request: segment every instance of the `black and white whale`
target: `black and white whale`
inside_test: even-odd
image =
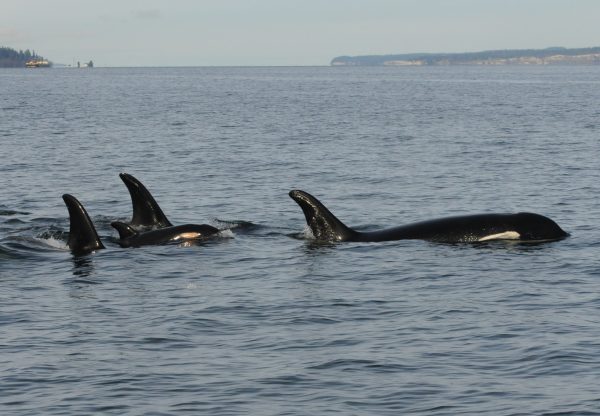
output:
[[[220,232],[217,228],[204,224],[188,224],[176,226],[171,226],[144,232],[138,232],[128,224],[120,222],[114,222],[110,224],[119,232],[120,237],[119,244],[123,247],[133,247],[162,244],[174,242],[186,242],[203,240]],[[87,212],[81,203],[72,195],[64,194],[63,199],[69,211],[70,226],[67,244],[73,254],[77,256],[88,254],[105,248],[99,237],[95,228]]]
[[[64,194],[62,197],[68,209],[70,224],[69,236],[67,244],[71,251],[75,255],[83,255],[105,248],[101,241],[93,224],[88,214],[83,206],[76,198],[69,194]]]
[[[377,231],[367,232],[356,231],[346,226],[329,211],[321,202],[311,195],[301,190],[293,190],[288,194],[302,209],[312,233],[317,240],[330,242],[341,241],[373,242],[412,239],[451,243],[460,242],[483,242],[495,240],[513,240],[533,242],[559,240],[569,235],[552,220],[536,213],[492,214],[481,214],[451,217],[429,220]]]
[[[125,173],[119,173],[120,177],[127,187],[131,197],[133,212],[132,219],[128,224],[137,229],[156,229],[160,228],[171,227],[172,223],[168,219],[152,195],[142,183],[132,175]]]
[[[130,223],[116,222],[110,223],[119,233],[120,238],[119,243],[122,247],[132,247],[179,242],[199,241],[218,234],[221,230],[206,224],[188,224],[173,226],[144,185],[131,175],[124,173],[119,175],[128,188],[131,196],[133,208],[133,216]],[[69,236],[67,245],[75,256],[84,255],[105,248],[100,239],[94,225],[82,204],[72,195],[64,194],[63,199],[69,211],[70,225]]]
[[[206,224],[187,224],[175,226],[170,222],[148,189],[134,176],[127,173],[120,173],[120,177],[127,187],[131,197],[133,212],[131,221],[127,223],[117,221],[110,223],[118,232],[120,237],[119,244],[123,247],[135,247],[185,241],[202,240],[219,233],[219,229]]]
[[[153,245],[177,242],[184,242],[204,240],[220,232],[220,230],[212,226],[205,224],[188,224],[168,227],[142,232],[136,230],[128,224],[116,221],[110,224],[118,231],[120,237],[119,244],[123,247],[138,247],[148,245]]]

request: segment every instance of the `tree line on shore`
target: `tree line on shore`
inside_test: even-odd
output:
[[[36,53],[35,51],[31,51],[28,49],[24,51],[22,50],[17,51],[17,50],[7,47],[0,47],[0,67],[24,67],[25,63],[31,60],[43,60],[44,58]]]

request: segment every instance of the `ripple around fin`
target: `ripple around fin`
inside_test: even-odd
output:
[[[29,252],[54,251],[58,250],[61,251],[68,251],[69,249],[64,239],[51,236],[35,236],[31,237],[17,236],[12,236],[5,240],[6,243],[4,247],[9,250],[13,250],[17,253]]]
[[[297,232],[287,233],[286,235],[291,238],[299,240],[307,240],[310,242],[319,242],[315,238],[310,227],[306,226],[305,227],[302,232]]]
[[[320,370],[338,368],[346,368],[344,369],[362,367],[366,366],[375,365],[378,363],[376,361],[363,359],[337,359],[309,367],[307,368],[315,370]]]
[[[211,221],[214,226],[222,230],[225,229],[233,230],[234,229],[245,230],[257,228],[260,228],[261,226],[248,221],[238,220],[224,220],[215,218]]]
[[[52,236],[51,236],[47,238],[36,237],[35,240],[44,244],[51,248],[59,249],[60,250],[66,251],[70,250],[63,238],[56,238]]]
[[[66,241],[68,238],[68,233],[62,230],[56,230],[50,229],[50,230],[42,232],[36,236],[37,239],[48,240],[53,239]]]
[[[45,252],[66,251],[70,250],[67,244],[68,233],[60,229],[51,228],[33,235],[12,235],[4,238],[0,247],[0,258],[29,258],[32,254],[41,254]],[[31,232],[36,230],[28,230]]]
[[[5,245],[0,244],[0,259],[5,259],[16,258],[20,257],[17,254],[7,247],[3,246]]]
[[[4,220],[4,224],[14,225],[25,224],[26,224],[26,222],[18,218],[10,218],[5,221]]]
[[[218,237],[223,238],[235,238],[235,236],[234,232],[230,229],[226,229],[222,230],[218,233],[217,234]]]
[[[44,239],[46,238],[15,236],[10,236],[5,238],[0,245],[0,259],[31,259],[48,252],[67,251],[66,242],[52,238]]]
[[[65,285],[82,285],[80,284],[89,285],[99,285],[103,283],[101,282],[83,278],[74,278],[67,282],[65,282]]]
[[[0,209],[0,216],[5,216],[24,215],[28,215],[31,213],[26,212],[11,210],[4,209]]]
[[[305,239],[313,240],[317,240],[316,239],[313,232],[309,226],[305,224],[305,228],[303,230],[302,234]]]

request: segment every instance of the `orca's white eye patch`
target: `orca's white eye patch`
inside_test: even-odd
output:
[[[520,238],[520,234],[518,232],[514,231],[506,231],[506,232],[494,234],[483,237],[476,241],[481,242],[495,240],[517,240]]]
[[[186,232],[178,235],[174,238],[174,240],[185,239],[192,239],[196,238],[201,237],[201,233],[195,232]]]

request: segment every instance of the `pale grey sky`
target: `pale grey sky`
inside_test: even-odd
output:
[[[168,0],[0,0],[0,45],[21,49],[32,49],[57,63],[94,60],[96,66],[205,66],[228,65],[327,65],[334,56],[423,52],[456,52],[503,49],[544,48],[550,46],[581,47],[600,46],[600,0]]]

